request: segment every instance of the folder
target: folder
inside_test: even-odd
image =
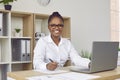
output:
[[[1,40],[0,42],[0,63],[2,60],[2,51],[1,46],[2,48],[1,44]]]
[[[2,34],[3,36],[7,36],[8,35],[8,31],[9,21],[8,22],[9,18],[9,15],[7,13],[3,13],[2,22],[3,20],[2,25],[3,23],[2,28]]]
[[[20,61],[20,53],[21,55],[20,48],[20,41],[16,39],[12,39],[12,61]]]
[[[20,40],[20,46],[21,44],[20,49],[20,53],[21,51],[20,56],[20,60],[22,61],[26,61],[26,40]]]
[[[12,39],[12,61],[26,61],[26,50],[25,52],[26,49],[25,40],[17,39]]]
[[[0,36],[4,35],[3,34],[3,13],[0,13]]]
[[[26,54],[26,60],[28,61],[32,60],[29,58],[31,57],[30,54],[30,40],[26,40],[26,52],[27,56]]]
[[[30,43],[30,39],[12,39],[12,61],[30,61],[31,59],[31,54],[30,56],[31,52],[30,54],[31,50],[30,46],[31,48]]]

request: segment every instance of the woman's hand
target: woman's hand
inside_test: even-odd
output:
[[[51,62],[46,65],[46,66],[48,70],[55,70],[57,68],[58,64],[57,62]]]

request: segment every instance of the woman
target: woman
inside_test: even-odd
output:
[[[38,41],[34,50],[34,57],[33,61],[34,69],[40,69],[44,70],[46,69],[50,70],[54,70],[58,67],[63,67],[65,63],[67,60],[71,60],[71,63],[78,66],[88,67],[88,65],[90,61],[91,60],[89,60],[85,58],[83,58],[80,56],[79,55],[72,45],[70,41],[66,39],[61,37],[62,32],[65,26],[64,25],[64,21],[62,16],[57,12],[53,12],[53,14],[49,16],[48,23],[48,28],[50,32],[50,35],[43,37],[41,37]]]

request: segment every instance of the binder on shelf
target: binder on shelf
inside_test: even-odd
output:
[[[21,51],[20,56],[20,61],[26,61],[26,40],[20,40],[20,53]]]
[[[1,47],[2,47],[0,42],[0,63],[2,60],[2,51]]]
[[[30,51],[30,39],[12,39],[12,61],[30,61],[31,60]]]
[[[12,61],[25,61],[26,59],[25,45],[25,40],[16,39],[12,39]]]
[[[3,34],[3,13],[0,13],[0,36],[4,35]]]
[[[26,52],[27,56],[26,54],[26,60],[28,61],[32,60],[29,58],[31,57],[30,54],[30,40],[26,40]]]
[[[3,29],[2,34],[3,36],[7,36],[8,32],[8,24],[9,26],[8,18],[8,14],[7,13],[3,13],[3,20],[2,18],[3,23],[2,21],[3,26],[2,26],[3,28],[2,31]]]
[[[12,61],[20,61],[20,41],[15,39],[15,41],[13,38],[12,43]]]

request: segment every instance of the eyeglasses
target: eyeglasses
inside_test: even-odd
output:
[[[49,26],[53,27],[51,28],[57,28],[55,27],[62,28],[65,26],[62,24],[49,24]]]

